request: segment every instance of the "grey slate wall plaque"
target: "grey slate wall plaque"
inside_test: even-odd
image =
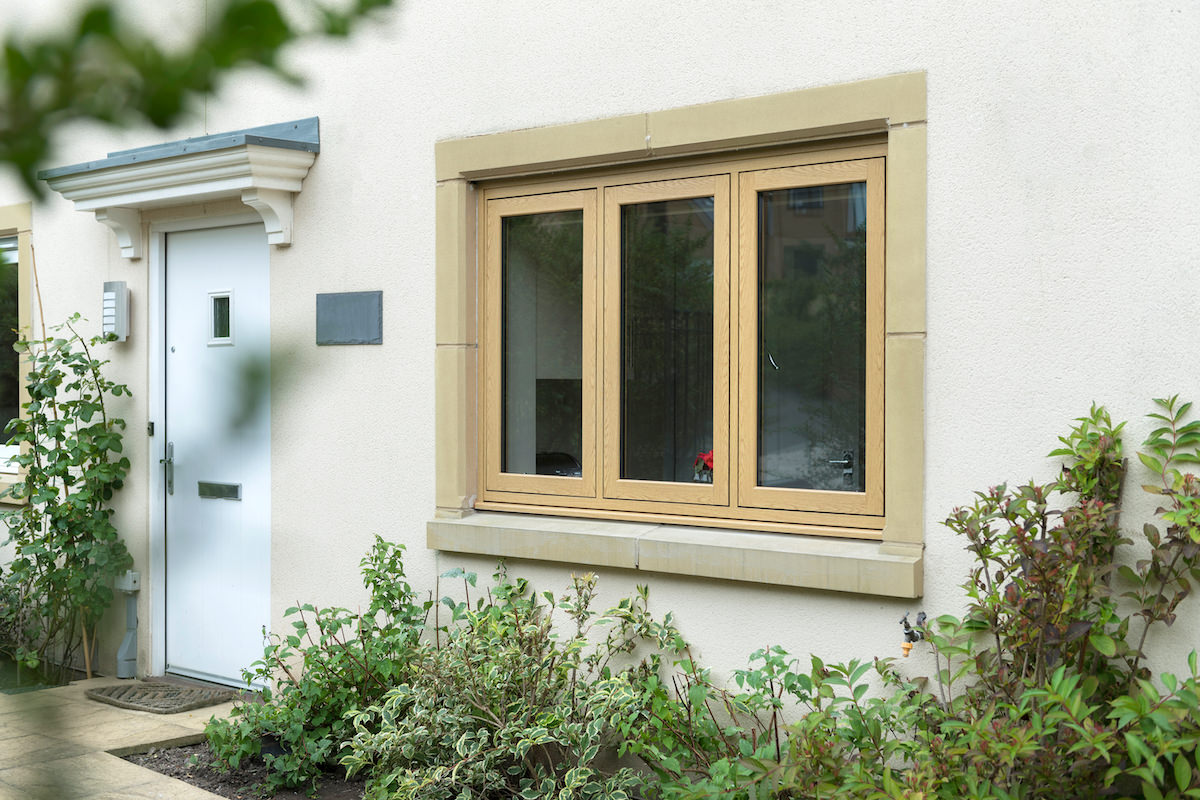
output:
[[[382,291],[326,293],[316,295],[316,345],[358,345],[382,343]]]

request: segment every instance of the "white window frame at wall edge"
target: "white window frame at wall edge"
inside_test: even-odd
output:
[[[0,427],[0,466],[0,484],[10,485],[20,480],[22,469],[11,462],[12,458],[20,454],[21,447],[7,444],[8,436]],[[18,230],[6,231],[0,231],[0,241],[11,240],[13,245],[11,251],[15,260],[11,267],[17,271],[18,311],[18,327],[24,327],[21,312],[26,310],[29,301],[23,301],[21,293],[22,273],[25,266],[21,258],[21,234]],[[23,356],[19,356],[17,374],[11,378],[17,382],[18,409],[24,404],[27,390],[21,377]],[[0,267],[6,266],[0,258]]]
[[[13,268],[18,270],[17,288],[18,294],[18,326],[22,336],[33,336],[33,290],[32,279],[33,257],[32,228],[32,203],[25,202],[0,206],[0,237],[15,238],[17,243],[16,252],[17,261]],[[24,414],[23,407],[29,400],[27,386],[23,377],[25,360],[23,356],[18,359],[18,375],[14,376],[18,385],[18,407],[22,409],[19,413]],[[19,468],[13,469],[6,463],[7,470],[0,473],[0,491],[10,489],[22,479],[23,470]],[[13,506],[24,505],[26,501],[6,497],[0,500],[0,504]],[[5,445],[5,459],[17,454]],[[8,441],[6,433],[0,441]],[[28,445],[24,445],[22,449],[28,449]]]

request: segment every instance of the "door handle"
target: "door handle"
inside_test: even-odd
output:
[[[174,481],[174,477],[173,442],[167,442],[165,449],[165,457],[158,461],[164,466],[164,474],[166,485],[166,490],[168,495],[173,495]]]

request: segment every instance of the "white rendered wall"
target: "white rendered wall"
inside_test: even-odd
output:
[[[356,565],[376,532],[409,545],[409,579],[421,588],[455,565],[491,574],[490,559],[431,553],[424,548],[424,525],[434,508],[434,143],[438,140],[834,84],[916,70],[928,72],[928,328],[926,372],[926,595],[917,602],[607,570],[600,577],[606,599],[649,581],[653,608],[675,615],[703,661],[725,672],[767,643],[835,659],[899,654],[899,617],[907,610],[960,614],[968,557],[939,520],[991,483],[1051,478],[1057,465],[1044,455],[1094,399],[1125,420],[1129,450],[1145,437],[1150,398],[1176,392],[1200,401],[1195,349],[1200,292],[1195,245],[1200,239],[1199,146],[1200,9],[1190,4],[1103,2],[1015,3],[673,2],[511,0],[505,3],[412,0],[348,42],[314,43],[295,50],[288,62],[310,80],[299,90],[254,72],[238,75],[186,125],[169,133],[145,130],[115,136],[88,128],[71,135],[55,165],[97,158],[110,150],[318,115],[323,149],[296,203],[294,246],[272,256],[273,345],[280,358],[274,393],[273,607],[276,616],[296,601],[355,606],[364,600]],[[138,560],[146,559],[148,449],[141,432],[146,413],[145,263],[121,260],[108,230],[56,197],[35,210],[34,234],[49,319],[80,309],[96,317],[102,280],[128,280],[133,291],[133,336],[114,353],[115,370],[136,392],[126,411],[135,477],[122,495],[120,517]],[[314,347],[315,293],[378,289],[384,292],[383,346]],[[1162,664],[1177,668],[1196,641],[1198,607],[1189,600]],[[512,563],[540,589],[560,590],[568,583],[569,565]],[[1132,463],[1124,518],[1136,530],[1154,503],[1140,497],[1144,468]],[[178,0],[167,8],[142,0],[163,27],[201,12],[203,0]],[[0,203],[21,200],[16,187],[0,185]]]

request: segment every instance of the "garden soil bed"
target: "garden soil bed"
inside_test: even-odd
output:
[[[266,776],[265,766],[259,760],[245,769],[222,773],[211,767],[213,756],[207,743],[164,749],[153,749],[146,753],[127,756],[127,761],[172,777],[231,800],[248,800],[261,797],[256,790]],[[317,794],[313,795],[317,800],[361,800],[363,793],[362,781],[347,781],[338,776],[328,775],[319,782]],[[301,792],[282,790],[273,796],[277,800],[303,800],[309,796]]]

